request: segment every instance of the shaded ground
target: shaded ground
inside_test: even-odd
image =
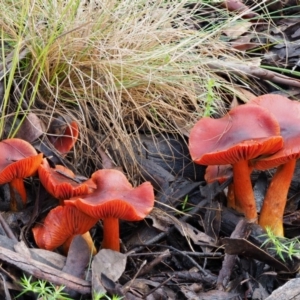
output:
[[[157,135],[155,144],[152,138],[142,134],[141,138],[144,147],[142,152],[136,151],[136,158],[141,167],[141,171],[144,178],[151,181],[156,189],[156,204],[154,210],[145,221],[137,223],[121,223],[122,255],[102,250],[89,265],[89,253],[80,241],[80,236],[72,245],[67,258],[51,252],[36,249],[31,232],[31,228],[53,204],[52,199],[39,188],[37,182],[28,183],[28,193],[33,183],[37,188],[32,194],[31,203],[25,210],[19,213],[2,212],[0,244],[1,276],[1,294],[8,299],[18,294],[20,289],[17,283],[23,273],[64,286],[73,299],[91,299],[91,290],[100,291],[106,290],[109,295],[117,294],[127,299],[272,299],[300,299],[298,288],[297,271],[299,267],[299,258],[286,252],[278,253],[272,244],[261,246],[267,239],[259,225],[246,223],[244,218],[232,210],[226,208],[226,189],[231,179],[221,185],[217,183],[206,184],[204,180],[205,167],[195,165],[190,161],[185,139],[177,136],[166,136]],[[300,48],[299,44],[300,26],[299,9],[291,0],[284,4],[276,0],[268,12],[274,15],[273,23],[264,23],[263,18],[258,18],[257,22],[250,21],[245,28],[234,29],[229,27],[221,38],[232,40],[232,46],[243,51],[251,51],[252,60],[242,66],[232,61],[223,61],[222,65],[218,62],[210,68],[220,70],[220,76],[226,76],[227,72],[243,73],[250,86],[253,80],[253,93],[247,92],[248,100],[261,91],[281,93],[295,100],[299,97],[299,58]],[[284,221],[286,237],[297,238],[299,230],[299,168],[297,168],[290,190]],[[270,177],[269,173],[255,173],[252,178],[259,208]],[[97,224],[91,232],[97,247],[102,243],[101,224]],[[6,186],[1,188],[2,194],[1,210],[5,210],[9,198]],[[119,153],[112,149],[108,149],[109,154],[117,159]],[[47,202],[38,208],[37,200],[33,206],[34,198]],[[110,159],[102,153],[103,162],[110,166]],[[258,53],[263,54],[263,60],[254,60]],[[32,294],[18,299],[35,299]],[[300,247],[296,241],[293,245],[295,252]],[[258,16],[262,16],[267,12],[257,11]],[[278,294],[268,297],[275,289]],[[287,282],[291,285],[278,289]],[[266,69],[257,68],[264,65]],[[87,264],[91,267],[86,269]],[[234,99],[230,99],[235,104]]]

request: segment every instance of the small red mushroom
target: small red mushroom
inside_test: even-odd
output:
[[[91,229],[96,223],[99,219],[94,219],[84,213],[73,206],[58,206],[51,210],[46,217],[43,224],[38,224],[32,229],[35,241],[39,248],[45,249],[51,251],[57,248],[67,242],[70,242],[73,237],[78,234],[83,235]],[[94,246],[92,243],[90,246],[92,249]]]
[[[288,192],[295,168],[296,161],[300,156],[300,102],[290,100],[284,96],[278,95],[267,94],[258,97],[249,102],[252,105],[258,105],[269,110],[275,117],[279,124],[284,143],[283,148],[271,156],[258,158],[251,163],[256,169],[263,170],[278,167],[276,172],[272,179],[264,200],[260,215],[259,223],[263,228],[270,227],[275,235],[280,236],[284,236],[283,223],[283,216]]]
[[[42,162],[38,169],[39,178],[42,184],[49,194],[58,199],[62,202],[62,200],[71,198],[71,197],[83,195],[87,194],[97,187],[96,186],[91,179],[83,182],[79,182],[76,180],[76,176],[72,171],[65,167],[60,165],[56,165],[55,168],[51,168],[46,158]]]
[[[233,176],[232,166],[230,165],[208,165],[205,172],[204,178],[207,183],[211,183],[217,181],[220,183],[222,183],[224,182]]]
[[[18,204],[17,198],[20,197],[23,205],[25,205],[27,200],[25,187],[24,184],[23,179],[32,176],[36,173],[38,168],[42,161],[43,157],[42,153],[38,154],[31,144],[21,139],[14,138],[8,139],[0,141],[0,184],[9,183],[10,187],[11,195],[11,200],[10,204],[11,210],[15,211],[18,210]]]
[[[123,173],[117,170],[111,169],[103,169],[95,172],[91,177],[97,187],[95,191],[85,196],[74,197],[69,200],[65,200],[64,202],[66,206],[71,205],[77,208],[94,219],[103,219],[103,239],[102,248],[112,249],[110,250],[120,251],[119,234],[119,219],[127,221],[138,221],[144,219],[152,210],[154,203],[154,191],[150,182],[145,182],[134,189]]]
[[[79,134],[79,130],[78,125],[76,121],[70,121],[68,124],[67,121],[63,121],[60,119],[56,119],[52,121],[52,123],[48,132],[49,136],[48,138],[56,149],[62,154],[66,154],[72,149],[76,142],[78,138]]]
[[[61,205],[64,205],[64,199],[68,199],[75,196],[82,196],[87,194],[93,191],[97,187],[91,179],[79,183],[76,179],[76,175],[69,169],[65,167],[60,165],[56,165],[55,168],[51,168],[46,158],[45,158],[41,164],[38,169],[39,178],[46,191],[54,197],[59,200]],[[91,248],[91,238],[89,232],[84,234],[84,238],[89,240],[88,244]],[[72,235],[63,247],[67,249],[73,237]]]
[[[234,195],[237,206],[241,208],[248,220],[253,221],[257,221],[257,212],[249,171],[248,161],[262,155],[270,155],[282,148],[283,143],[280,131],[279,125],[274,116],[265,109],[255,105],[242,105],[233,109],[223,117],[219,119],[214,119],[206,117],[202,118],[195,124],[190,133],[189,142],[189,148],[192,159],[196,163],[204,165],[218,165],[231,164],[233,168]]]

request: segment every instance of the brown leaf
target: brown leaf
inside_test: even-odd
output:
[[[232,255],[241,255],[253,258],[266,263],[274,267],[279,270],[284,270],[282,271],[290,272],[290,271],[286,263],[284,263],[278,260],[273,256],[266,252],[262,249],[256,246],[247,240],[246,239],[228,238],[223,238],[221,243],[224,243],[225,247],[225,252]]]
[[[251,42],[251,39],[254,38],[250,35],[246,35],[248,36],[243,36],[235,40],[230,42],[231,46],[235,49],[242,51],[246,51],[257,47],[261,45],[260,43]]]
[[[183,236],[185,236],[193,241],[195,244],[200,245],[207,244],[207,246],[216,246],[213,239],[209,236],[203,232],[202,232],[196,228],[189,224],[181,221],[180,224],[174,224],[175,226],[180,232]]]
[[[15,137],[18,138],[25,140],[31,143],[41,136],[44,132],[44,126],[42,122],[37,116],[37,115],[33,113],[29,113],[25,118]]]
[[[127,260],[127,256],[121,253],[107,249],[102,249],[94,257],[92,264],[92,290],[98,293],[102,293],[106,291],[101,281],[101,274],[104,274],[110,279],[114,282],[118,280],[123,273],[125,269]]]
[[[243,22],[240,21],[233,24],[228,25],[225,29],[222,30],[225,35],[233,39],[235,39],[248,32],[249,32],[250,27],[253,25],[251,22],[247,21],[243,21]],[[247,38],[251,39],[251,35]],[[241,37],[244,38],[246,37]]]
[[[158,208],[154,207],[150,214],[146,217],[152,219],[153,223],[153,227],[158,229],[164,232],[168,231],[168,229],[178,221],[176,218],[169,214]]]
[[[225,0],[222,4],[222,6],[226,8],[230,11],[236,12],[239,13],[243,13],[243,17],[246,18],[252,18],[258,16],[256,13],[251,11],[249,7],[242,3],[241,1],[237,0]]]
[[[66,262],[64,267],[62,271],[75,276],[79,278],[83,278],[84,276],[85,269],[88,264],[91,255],[89,247],[84,238],[80,235],[76,235],[72,240],[69,249]]]

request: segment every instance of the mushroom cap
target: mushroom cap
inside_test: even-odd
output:
[[[43,159],[43,153],[37,154],[37,153],[33,146],[24,140],[16,138],[11,139],[7,139],[0,142],[0,154],[1,152],[0,161],[0,184],[7,183],[11,181],[15,178],[25,178],[34,175],[37,170]]]
[[[58,199],[67,199],[76,196],[88,194],[92,190],[96,188],[96,186],[93,182],[89,180],[81,183],[75,182],[75,174],[69,169],[65,167],[60,165],[56,165],[55,168],[51,168],[47,160],[48,159],[44,159],[42,163],[38,168],[39,178],[42,184],[49,193],[53,196]]]
[[[264,154],[272,154],[278,151],[283,146],[283,141],[280,135],[280,127],[274,116],[266,109],[259,106],[246,104],[248,105],[241,105],[233,109],[223,117],[218,119],[214,119],[207,117],[202,118],[195,124],[190,133],[189,144],[189,148],[191,156],[194,162],[204,165],[216,165],[233,164],[241,160],[249,160]]]
[[[211,183],[217,181],[220,183],[222,183],[233,176],[233,170],[231,165],[209,165],[206,169],[205,175],[204,178],[207,183]]]
[[[71,121],[66,127],[64,132],[63,135],[55,137],[52,136],[50,139],[53,145],[60,153],[65,154],[69,152],[73,147],[75,144],[77,140],[79,135],[79,131],[77,122],[73,121]]]
[[[278,122],[280,127],[281,134],[283,138],[284,143],[283,148],[271,156],[270,156],[252,161],[252,164],[256,169],[263,170],[275,167],[279,165],[283,164],[292,159],[298,159],[300,156],[300,103],[296,101],[291,100],[285,97],[280,95],[266,94],[267,95],[260,96],[248,102],[252,105],[259,105],[259,107],[265,108],[274,115]]]
[[[64,201],[65,205],[73,205],[85,213],[93,218],[100,219],[112,217],[128,221],[136,221],[144,219],[152,210],[154,203],[154,191],[150,182],[145,182],[134,189],[123,173],[117,170],[111,169],[104,169],[94,172],[91,178],[97,186],[97,189],[93,192],[87,195],[79,197],[74,197],[69,200]]]
[[[53,250],[60,246],[71,237],[78,234],[84,234],[94,226],[98,220],[94,219],[80,211],[76,207],[72,206],[58,206],[51,210],[46,217],[43,224],[38,224],[32,229],[35,241],[39,248],[49,250]]]

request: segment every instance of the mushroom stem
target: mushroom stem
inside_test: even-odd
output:
[[[244,212],[243,207],[236,202],[235,197],[235,192],[234,183],[232,182],[228,187],[227,202],[227,206],[236,210],[243,213]],[[249,166],[248,165],[249,178],[251,174],[252,173],[253,167]]]
[[[276,172],[272,179],[269,187],[266,194],[260,214],[259,223],[263,228],[270,227],[274,234],[278,236],[284,236],[283,223],[283,216],[286,203],[287,196],[290,184],[292,179],[296,164],[296,159],[292,159],[284,164],[278,167]]]
[[[233,182],[228,185],[227,202],[227,207],[234,208],[232,209],[236,209],[236,203],[234,195],[234,186]]]
[[[10,209],[13,211],[19,211],[21,206],[24,206],[26,203],[26,192],[23,180],[22,178],[15,178],[11,180],[9,184],[10,190],[11,200],[10,205]]]
[[[105,249],[109,249],[120,252],[119,230],[119,221],[117,218],[109,217],[103,219],[103,237],[102,248]]]
[[[235,203],[236,207],[242,211],[247,219],[252,222],[257,222],[257,213],[256,204],[253,192],[252,187],[249,171],[248,160],[241,160],[233,165],[233,181],[234,187]]]

